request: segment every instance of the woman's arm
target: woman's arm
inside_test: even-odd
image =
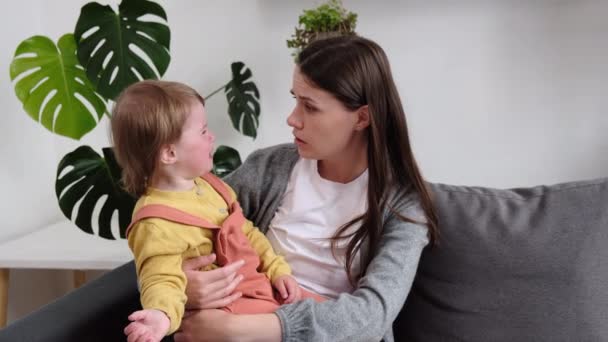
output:
[[[379,341],[389,329],[402,307],[411,288],[422,250],[428,243],[426,225],[407,223],[393,217],[385,225],[378,252],[369,265],[366,275],[361,278],[355,291],[351,294],[341,294],[336,300],[319,303],[309,300],[282,306],[276,313],[280,318],[282,329],[282,340],[286,342],[293,341]],[[417,220],[425,220],[419,205],[400,211],[404,216]]]
[[[194,342],[217,341],[268,342],[281,342],[281,325],[278,318],[275,314],[241,315],[232,315],[220,310],[199,310],[185,316],[181,328],[174,336],[175,342]]]

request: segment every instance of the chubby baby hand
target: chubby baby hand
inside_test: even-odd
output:
[[[154,309],[146,309],[132,313],[128,318],[131,322],[124,330],[128,342],[142,341],[149,342],[157,342],[162,340],[169,330],[170,326],[170,321],[167,315],[162,311]]]
[[[284,304],[292,303],[301,300],[301,291],[300,287],[295,279],[290,275],[284,275],[277,278],[276,279],[273,284],[279,293],[282,299]]]

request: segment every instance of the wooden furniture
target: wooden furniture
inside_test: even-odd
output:
[[[109,240],[82,232],[73,223],[63,220],[36,231],[5,241],[0,241],[0,328],[4,327],[7,321],[8,297],[10,270],[19,268],[28,269],[65,269],[74,271],[74,286],[78,287],[86,282],[84,270],[111,270],[131,260],[132,256],[125,239]]]

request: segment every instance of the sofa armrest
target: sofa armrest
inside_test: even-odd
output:
[[[16,321],[0,331],[0,341],[125,341],[123,330],[128,323],[128,315],[140,307],[134,263],[130,262],[109,272],[21,319]]]

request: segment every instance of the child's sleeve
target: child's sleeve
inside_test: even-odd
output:
[[[284,275],[291,275],[291,269],[283,257],[276,254],[273,249],[269,241],[266,237],[258,228],[254,227],[252,222],[248,220],[245,220],[243,231],[260,258],[260,266],[258,270],[266,274],[273,284],[277,277]]]
[[[188,247],[187,242],[178,240],[168,230],[144,220],[134,226],[128,237],[128,242],[134,256],[140,291],[141,304],[144,309],[155,309],[165,312],[170,320],[170,329],[168,334],[175,332],[180,325],[183,316],[186,299],[185,291],[186,285],[186,278],[182,268],[182,254]]]
[[[284,275],[291,275],[291,269],[283,257],[276,254],[267,238],[258,228],[254,226],[252,222],[246,219],[242,229],[256,252],[260,258],[260,266],[258,270],[266,275],[270,279],[273,284],[277,277]],[[224,183],[229,190],[233,199],[236,201],[237,197],[233,189],[228,184]]]

